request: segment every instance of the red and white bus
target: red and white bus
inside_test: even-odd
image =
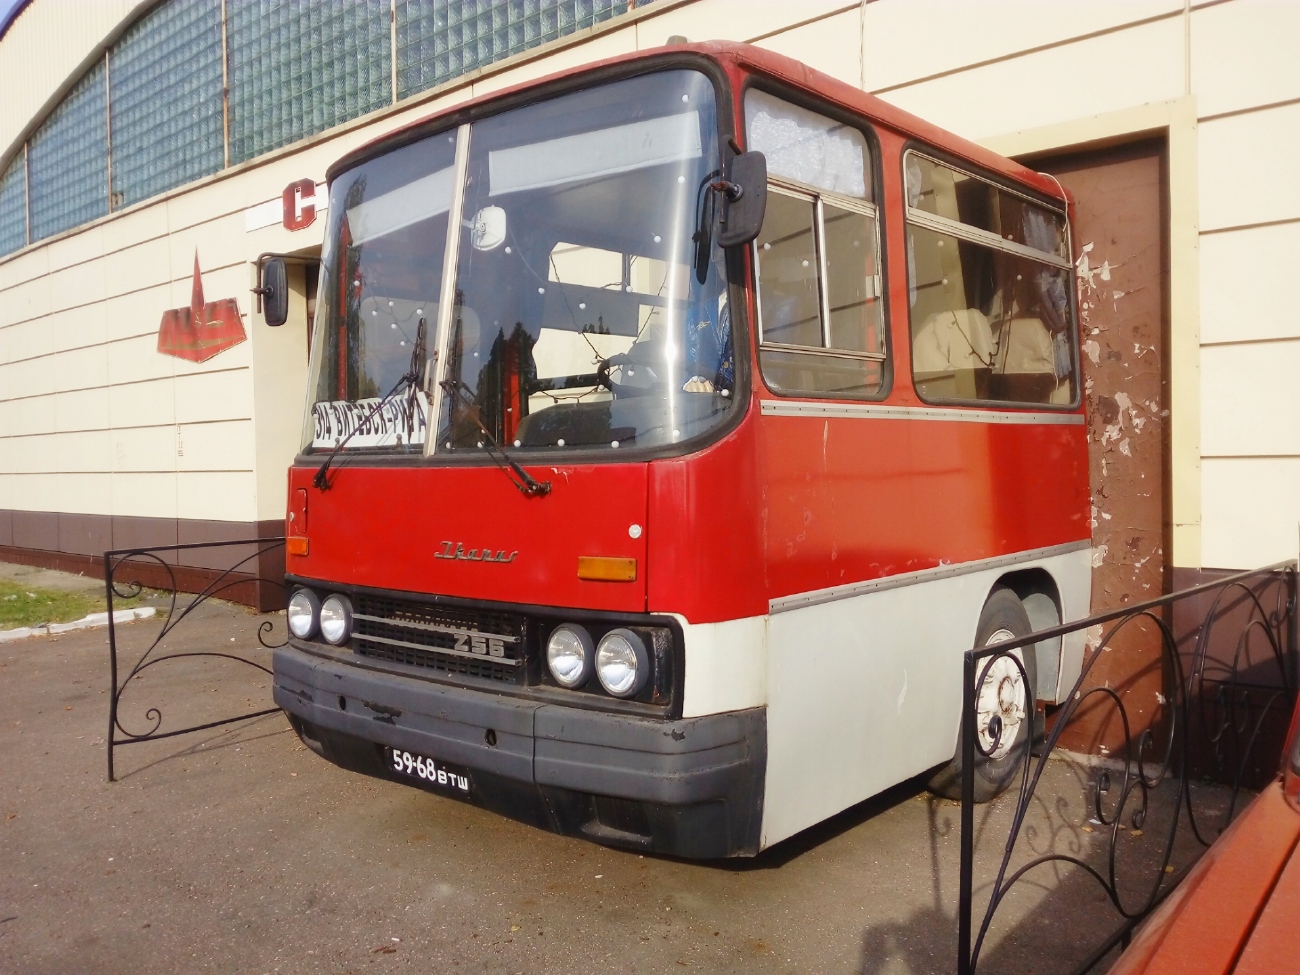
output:
[[[749,856],[904,779],[929,772],[933,789],[954,794],[964,649],[1087,614],[1091,563],[1088,475],[1067,199],[1058,184],[797,62],[744,44],[677,45],[593,65],[446,110],[351,153],[332,168],[302,450],[289,473],[289,644],[274,654],[275,698],[309,746],[338,765],[424,787],[553,830],[627,848],[695,857]],[[992,755],[977,775],[979,797],[995,795],[1029,734],[1035,702],[1056,702],[1078,675],[1082,644],[1039,644],[1020,669],[1004,660],[979,691],[980,731]],[[282,264],[265,267],[268,322],[281,318]]]

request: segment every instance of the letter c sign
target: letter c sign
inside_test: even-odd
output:
[[[315,221],[316,215],[315,199],[316,185],[312,179],[302,179],[287,186],[282,194],[283,208],[283,225],[287,230],[294,231],[301,230],[309,226]]]

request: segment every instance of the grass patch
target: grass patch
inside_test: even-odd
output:
[[[105,599],[102,593],[72,592],[33,587],[0,578],[0,630],[74,621],[89,614],[106,610]],[[125,600],[115,596],[115,609],[129,608],[137,603],[139,599]]]

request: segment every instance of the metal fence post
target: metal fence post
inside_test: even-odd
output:
[[[959,738],[962,760],[961,807],[961,839],[958,918],[958,975],[972,975],[971,946],[972,942],[974,814],[974,774],[976,723],[974,696],[976,662],[973,649],[964,654],[961,730]]]
[[[118,686],[118,673],[115,637],[113,598],[113,571],[110,555],[106,552],[104,556],[104,575],[106,590],[106,610],[108,614],[108,634],[110,654],[110,668],[111,674],[109,720],[108,732],[106,738],[108,781],[115,782],[114,765],[114,730],[117,722]]]

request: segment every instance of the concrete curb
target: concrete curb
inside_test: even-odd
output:
[[[0,632],[0,643],[10,642],[36,636],[44,636],[108,626],[109,614],[105,612],[91,614],[73,622],[48,624],[36,627],[24,627]],[[154,616],[157,611],[155,607],[140,607],[131,609],[118,611],[113,614],[113,623],[125,623]]]

